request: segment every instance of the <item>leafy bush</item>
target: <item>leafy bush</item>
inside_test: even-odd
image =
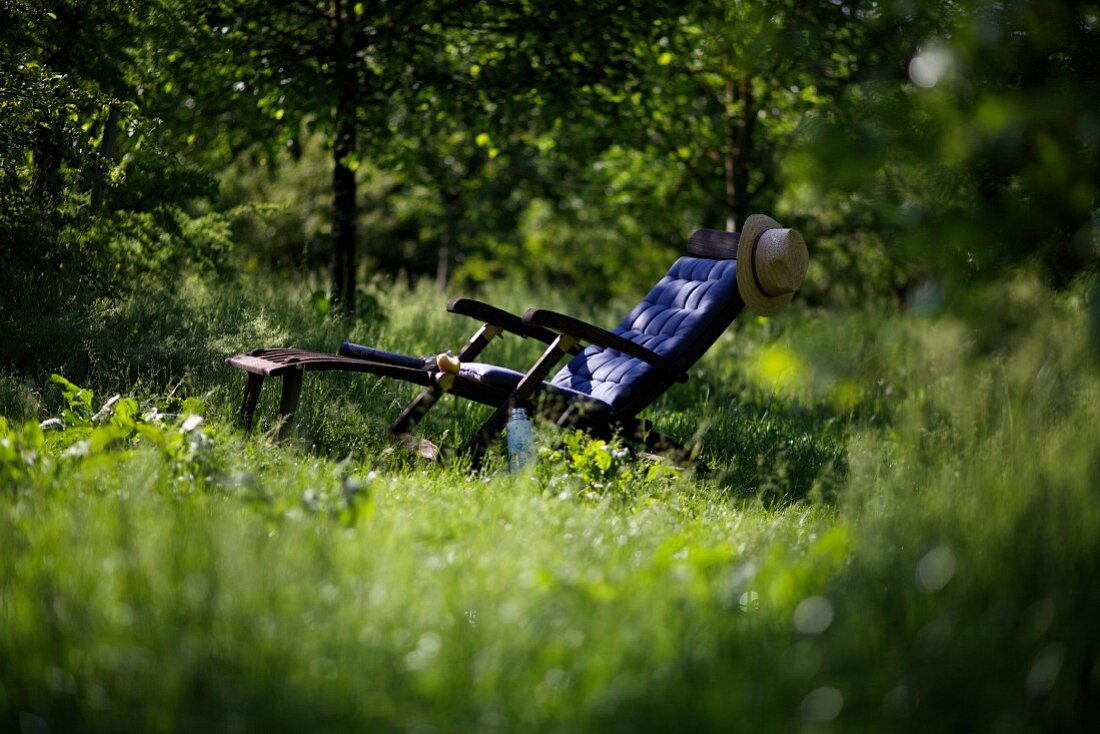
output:
[[[8,296],[3,308],[37,306],[39,312],[54,312],[94,298],[146,286],[151,279],[175,280],[184,266],[220,267],[229,248],[230,225],[239,212],[211,213],[198,204],[216,194],[215,178],[166,150],[158,123],[135,103],[137,82],[132,76],[136,50],[146,39],[136,29],[148,10],[125,2],[65,3],[49,7],[39,3],[6,3],[0,23],[4,52],[0,59],[0,161],[0,256],[6,265],[0,273],[0,286]]]
[[[668,491],[682,472],[670,464],[648,460],[640,460],[618,440],[608,441],[592,438],[581,431],[572,431],[558,438],[550,438],[550,445],[539,447],[536,475],[541,486],[561,499],[576,497],[591,500],[613,499],[630,502],[649,495]]]
[[[1100,28],[1092,5],[1035,0],[997,3],[975,2],[890,2],[869,14],[864,31],[879,41],[857,82],[849,86],[844,102],[806,127],[803,144],[787,161],[791,180],[803,189],[805,207],[819,207],[833,201],[852,214],[853,230],[883,240],[916,277],[945,280],[950,302],[966,293],[961,283],[999,279],[1027,262],[1038,266],[1050,283],[1063,289],[1098,262],[1097,209],[1100,186],[1100,124],[1091,103],[1100,89]]]

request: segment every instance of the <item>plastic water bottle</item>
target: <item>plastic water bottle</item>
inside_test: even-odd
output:
[[[506,427],[510,471],[514,473],[520,472],[534,464],[535,458],[532,424],[523,408],[513,408],[510,419]]]

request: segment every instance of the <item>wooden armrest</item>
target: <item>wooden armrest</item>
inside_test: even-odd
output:
[[[527,324],[518,316],[494,306],[474,299],[464,298],[455,298],[448,301],[447,308],[449,312],[467,316],[493,325],[524,338],[531,337],[548,344],[554,341],[557,335],[553,332],[535,325]]]
[[[559,333],[570,335],[596,345],[617,350],[625,354],[642,360],[655,367],[675,375],[677,380],[683,380],[685,376],[668,359],[637,343],[599,327],[563,314],[543,309],[530,309],[523,315],[523,321],[528,324],[544,327]]]

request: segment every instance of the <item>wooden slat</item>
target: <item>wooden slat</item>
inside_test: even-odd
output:
[[[695,256],[716,259],[736,259],[738,243],[740,237],[739,233],[707,229],[700,229],[695,232],[689,240],[687,247],[688,253]]]
[[[282,374],[293,369],[294,365],[288,365],[275,362],[248,354],[242,354],[231,357],[226,360],[227,364],[252,374],[267,376]]]
[[[250,373],[266,376],[282,376],[295,371],[339,371],[366,372],[382,376],[394,377],[423,385],[431,384],[431,373],[406,367],[319,352],[289,349],[275,349],[269,350],[257,349],[250,353],[233,356],[226,360],[227,364]]]

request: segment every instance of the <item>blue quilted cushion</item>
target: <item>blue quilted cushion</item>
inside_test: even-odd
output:
[[[460,379],[491,387],[498,387],[509,393],[515,388],[523,377],[523,373],[504,367],[485,363],[473,362],[462,363],[458,376]],[[582,402],[588,405],[589,409],[603,411],[612,407],[590,395],[561,385],[544,384],[543,390],[553,396],[564,399],[568,403]]]
[[[685,257],[678,258],[669,271],[639,304],[612,331],[686,367],[695,361],[711,343],[699,343],[717,318],[731,319],[741,304],[736,283],[736,261]],[[611,349],[590,345],[552,378],[551,384],[586,394],[616,407],[629,399],[636,388],[654,369],[641,360]]]

